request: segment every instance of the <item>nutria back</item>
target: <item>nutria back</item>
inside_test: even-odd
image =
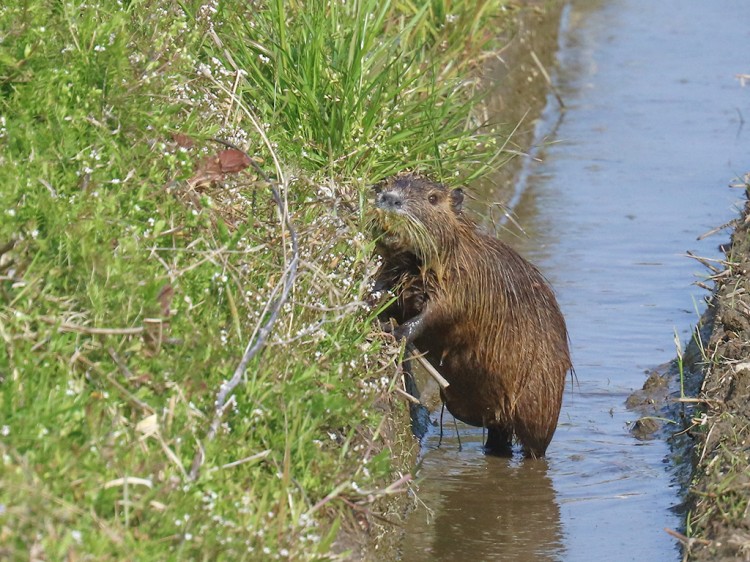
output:
[[[463,195],[460,189],[450,190],[421,176],[406,174],[390,178],[377,187],[374,227],[383,261],[378,282],[402,291],[397,304],[387,312],[401,322],[394,334],[417,347],[450,384],[443,394],[443,400],[454,417],[469,424],[488,428],[487,448],[497,452],[509,452],[514,438],[520,442],[527,456],[543,456],[556,428],[567,374],[571,367],[566,326],[552,289],[538,270],[509,246],[493,236],[481,232],[462,209]]]

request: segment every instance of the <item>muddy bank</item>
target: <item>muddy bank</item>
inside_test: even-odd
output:
[[[693,418],[690,432],[695,440],[693,477],[690,485],[686,533],[690,538],[685,541],[687,559],[697,561],[750,560],[750,425],[750,202],[746,202],[741,216],[737,221],[729,244],[725,249],[726,259],[721,265],[713,264],[712,276],[716,284],[710,304],[714,319],[710,337],[702,350],[706,375],[695,397],[700,405]],[[747,197],[750,179],[746,176],[744,186]]]
[[[675,480],[684,488],[684,503],[677,509],[685,515],[684,528],[666,530],[682,544],[684,559],[699,562],[750,561],[750,201],[746,201],[740,217],[725,227],[732,227],[731,241],[721,246],[726,257],[721,261],[697,258],[706,266],[715,285],[707,299],[708,306],[685,349],[676,359],[649,372],[646,384],[627,398],[627,406],[641,416],[629,429],[638,440],[664,439],[671,444],[670,461],[674,467]],[[735,186],[745,188],[745,200],[750,196],[750,176],[746,176],[743,184]]]
[[[471,187],[471,196],[477,201],[471,206],[474,212],[486,218],[485,227],[497,224],[498,215],[504,213],[502,209],[492,207],[491,203],[498,203],[503,207],[508,207],[514,198],[519,184],[519,174],[525,162],[546,139],[536,131],[551,90],[550,76],[554,74],[560,26],[564,3],[558,0],[547,2],[531,1],[519,11],[514,30],[501,50],[489,59],[482,77],[486,90],[483,101],[485,114],[484,121],[490,126],[495,126],[509,136],[499,139],[505,145],[504,163],[478,182],[474,182]]]

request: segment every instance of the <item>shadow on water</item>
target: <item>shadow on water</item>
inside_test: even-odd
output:
[[[578,0],[565,5],[554,77],[566,106],[562,119],[552,95],[534,128],[539,150],[527,160],[518,185],[478,185],[479,203],[511,202],[513,215],[521,230],[508,222],[500,228],[502,237],[541,268],[554,287],[568,324],[578,382],[566,391],[558,430],[543,462],[485,457],[481,451],[482,431],[458,424],[464,448],[459,449],[451,419],[446,415],[445,438],[438,449],[438,428],[431,426],[423,442],[418,477],[417,507],[408,522],[402,560],[409,562],[450,560],[675,561],[681,559],[677,544],[663,529],[681,529],[681,489],[668,460],[669,446],[662,440],[638,441],[628,430],[638,415],[625,407],[626,398],[644,383],[647,371],[675,357],[673,333],[686,342],[699,317],[703,292],[690,284],[704,271],[683,255],[687,249],[708,257],[718,256],[718,238],[697,242],[695,237],[735,217],[734,196],[726,186],[749,167],[742,115],[750,116],[750,96],[735,77],[748,71],[750,3],[733,0],[717,0],[708,8],[698,1]]]

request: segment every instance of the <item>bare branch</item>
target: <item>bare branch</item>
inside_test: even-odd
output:
[[[433,379],[437,382],[441,389],[446,390],[451,384],[425,359],[424,355],[420,353],[418,349],[410,344],[409,349],[413,358],[417,360]]]
[[[299,262],[299,251],[297,234],[290,221],[287,208],[275,184],[252,158],[243,150],[226,141],[219,139],[213,139],[218,143],[241,152],[247,156],[256,172],[268,183],[274,201],[279,211],[283,227],[288,233],[291,244],[291,257],[285,269],[281,283],[281,293],[268,308],[267,319],[251,338],[246,347],[243,355],[230,380],[225,382],[220,386],[214,406],[214,415],[210,426],[203,443],[199,447],[192,464],[189,476],[192,481],[196,479],[204,460],[205,443],[212,441],[218,432],[228,398],[241,381],[250,362],[262,348],[266,342],[295,281]]]
[[[74,332],[93,335],[136,335],[144,332],[144,327],[140,326],[128,328],[95,328],[64,322],[60,322],[58,318],[42,316],[38,318],[47,324],[57,325],[58,330],[62,332]]]

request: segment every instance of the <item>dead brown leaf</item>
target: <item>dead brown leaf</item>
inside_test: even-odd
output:
[[[227,174],[239,173],[251,165],[251,160],[244,152],[231,148],[220,151],[217,155],[206,157],[200,160],[196,168],[195,175],[188,180],[188,184],[194,189],[207,186],[224,179]]]
[[[189,149],[195,147],[195,141],[189,136],[182,133],[175,133],[171,135],[173,140],[178,146]]]
[[[220,152],[217,157],[220,164],[221,171],[226,174],[229,173],[237,173],[250,166],[251,162],[250,159],[244,152],[230,148]]]

